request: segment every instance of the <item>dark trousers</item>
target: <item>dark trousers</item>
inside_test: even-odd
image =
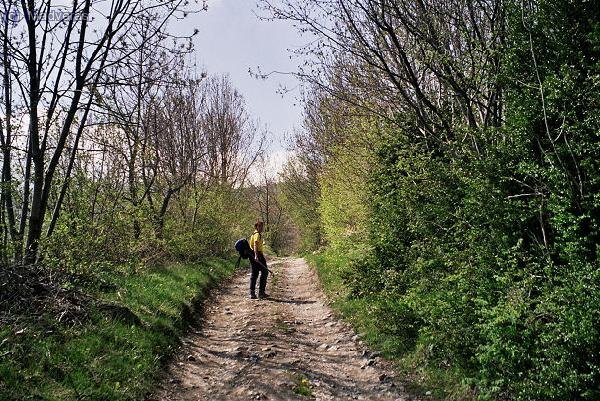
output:
[[[264,294],[266,287],[268,272],[265,256],[261,253],[258,253],[258,260],[261,264],[257,263],[254,257],[250,257],[251,268],[250,287],[250,295],[255,294],[256,282],[260,272],[259,289],[259,294]]]

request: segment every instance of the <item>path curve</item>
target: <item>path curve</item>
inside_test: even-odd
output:
[[[231,401],[236,400],[353,400],[404,401],[410,400],[401,385],[394,383],[393,372],[387,362],[366,350],[349,325],[338,319],[329,307],[315,273],[302,258],[282,258],[271,263],[270,267],[277,277],[269,277],[268,292],[272,298],[264,300],[250,300],[248,296],[248,274],[241,274],[234,278],[207,303],[200,329],[189,334],[184,340],[179,353],[171,363],[156,391],[149,399],[162,401],[191,400]]]

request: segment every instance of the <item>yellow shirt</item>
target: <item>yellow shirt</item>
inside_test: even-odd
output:
[[[263,243],[260,232],[255,231],[251,237],[249,243],[250,243],[250,247],[255,251],[263,252]]]

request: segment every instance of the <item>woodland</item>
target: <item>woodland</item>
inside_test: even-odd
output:
[[[200,71],[190,58],[196,31],[176,36],[170,28],[208,6],[180,0],[148,1],[72,1],[59,16],[51,0],[6,1],[2,3],[0,125],[2,171],[0,213],[0,399],[142,399],[187,326],[200,295],[234,273],[233,241],[250,234],[255,219],[265,220],[269,256],[301,254],[315,267],[337,310],[413,383],[435,389],[431,398],[453,400],[600,400],[600,9],[594,0],[258,0],[258,14],[265,20],[288,21],[306,38],[305,45],[290,51],[301,62],[294,74],[302,87],[303,122],[287,143],[291,155],[277,176],[268,169],[270,132],[249,113],[246,101],[227,76]]]

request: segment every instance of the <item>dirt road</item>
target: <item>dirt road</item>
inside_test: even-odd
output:
[[[393,381],[393,374],[387,363],[365,349],[348,325],[337,318],[328,306],[315,274],[302,259],[284,258],[269,265],[277,277],[270,277],[267,289],[271,299],[250,300],[248,296],[248,274],[239,274],[209,302],[200,329],[186,337],[180,353],[169,366],[164,379],[150,399],[155,400],[333,400],[409,400],[402,387]]]

